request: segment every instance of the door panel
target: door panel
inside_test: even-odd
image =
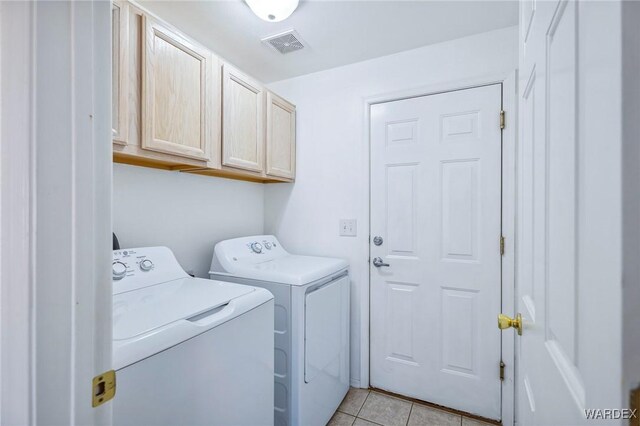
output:
[[[382,246],[371,245],[371,258],[379,257],[390,266],[371,267],[371,386],[495,419],[500,419],[500,334],[495,325],[495,316],[500,310],[500,258],[499,245],[501,213],[501,133],[498,120],[501,107],[501,85],[488,86],[375,105],[371,109],[371,234],[383,238]]]
[[[450,260],[477,260],[477,250],[478,222],[479,216],[477,212],[478,196],[478,159],[445,162],[441,163],[441,177],[442,187],[440,191],[442,195],[442,211],[441,215],[442,221],[441,228],[443,233],[442,238],[442,258]]]
[[[416,208],[416,193],[418,173],[418,164],[399,164],[387,167],[386,183],[387,193],[386,205],[387,209],[387,216],[386,231],[389,256],[411,256],[415,254],[416,243],[415,224],[417,215]],[[394,191],[387,191],[392,187]]]
[[[548,233],[548,276],[545,286],[545,291],[548,295],[545,323],[547,324],[547,339],[555,342],[562,351],[570,363],[574,364],[576,325],[575,321],[576,261],[576,157],[577,153],[575,129],[576,106],[575,79],[576,36],[575,7],[562,8],[552,21],[552,26],[547,35],[547,66],[550,71],[547,76],[547,113],[549,118],[547,146],[548,152],[547,179],[554,184],[548,186],[546,192],[546,210]]]

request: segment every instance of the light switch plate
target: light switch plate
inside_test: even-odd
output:
[[[357,219],[341,219],[339,224],[340,228],[339,236],[357,236]]]

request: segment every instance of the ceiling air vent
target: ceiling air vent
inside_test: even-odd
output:
[[[295,51],[303,49],[305,46],[298,33],[294,30],[290,30],[285,32],[263,38],[261,41],[276,50],[282,54],[286,54]]]

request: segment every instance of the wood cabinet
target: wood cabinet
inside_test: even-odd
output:
[[[112,2],[112,116],[112,136],[114,144],[127,145],[128,135],[128,63],[127,59],[128,51],[128,29],[129,25],[128,20],[129,15],[128,4],[117,1]]]
[[[215,164],[215,159],[219,160],[219,156],[211,155],[209,159],[194,158],[172,153],[171,149],[166,152],[151,148],[144,147],[142,134],[145,122],[142,117],[143,91],[143,75],[146,43],[145,20],[154,18],[134,3],[121,1],[114,4],[119,8],[113,8],[114,15],[118,12],[119,18],[114,17],[113,26],[119,19],[120,33],[119,41],[113,44],[113,57],[121,56],[122,60],[121,65],[113,65],[115,74],[119,75],[119,89],[114,91],[114,104],[116,104],[116,92],[120,99],[118,116],[124,120],[122,136],[116,139],[114,129],[113,152],[115,162],[172,170],[187,167],[205,167],[209,164]],[[213,55],[210,64],[213,83],[209,90],[212,97],[212,110],[207,118],[212,120],[211,125],[212,136],[211,145],[219,144],[220,102],[221,91],[219,82],[220,68],[219,61]],[[169,26],[162,25],[179,39],[188,39],[175,30],[171,31]],[[218,133],[214,132],[217,127]]]
[[[275,94],[271,92],[267,92],[266,102],[266,174],[269,176],[291,179],[295,178],[295,137],[296,133],[295,120],[295,106]]]
[[[218,57],[185,35],[133,3],[122,0],[115,0],[112,7],[113,37],[113,149],[115,162],[207,175],[262,182],[292,182],[295,176],[295,107],[275,94],[267,91],[261,83],[229,65],[222,65]]]
[[[256,172],[264,172],[264,89],[259,83],[227,64],[223,65],[223,102],[222,107],[223,123],[222,146],[222,165]]]
[[[211,160],[212,146],[215,131],[219,124],[211,115],[213,103],[214,92],[219,92],[219,88],[214,87],[211,63],[214,59],[210,52],[175,33],[169,28],[149,17],[145,16],[143,22],[145,38],[144,59],[142,63],[142,108],[141,112],[142,126],[142,148],[207,161]]]

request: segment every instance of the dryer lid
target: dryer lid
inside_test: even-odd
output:
[[[234,299],[255,291],[253,287],[205,279],[187,277],[148,287],[115,295],[113,299],[113,340],[120,340],[130,339],[150,332],[180,320],[192,318],[216,308],[224,306]]]

